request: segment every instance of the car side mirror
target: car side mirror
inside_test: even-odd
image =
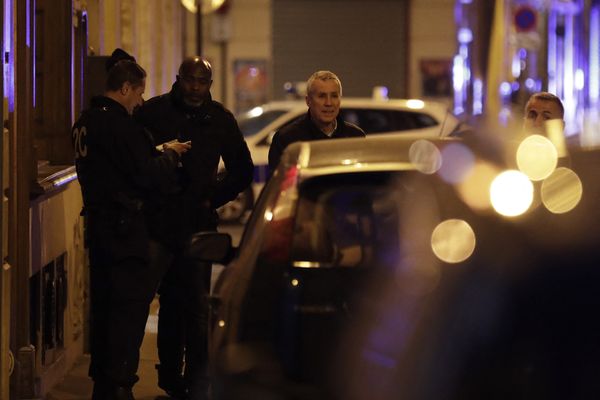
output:
[[[200,232],[193,235],[189,243],[189,255],[190,257],[199,261],[217,263],[225,265],[231,261],[235,252],[232,244],[232,240],[230,235],[226,233],[214,232]]]

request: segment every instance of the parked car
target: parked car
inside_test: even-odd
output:
[[[513,156],[454,139],[391,138],[383,137],[292,144],[259,198],[237,250],[231,247],[231,237],[221,233],[198,234],[191,252],[204,261],[231,261],[217,282],[214,294],[210,346],[214,399],[274,398],[281,399],[402,399],[599,398],[600,388],[595,377],[600,367],[600,324],[595,316],[600,306],[600,223],[600,182],[600,151],[581,151],[558,161],[559,167],[530,187],[512,182],[498,193],[498,178],[523,174],[507,169]],[[515,205],[520,197],[529,201],[519,214],[508,212],[502,204]],[[535,165],[540,165],[540,145],[533,146]]]
[[[341,112],[342,118],[359,126],[369,135],[377,134],[386,135],[400,135],[417,133],[425,137],[442,137],[451,135],[463,127],[458,119],[448,111],[446,106],[442,103],[430,101],[394,99],[388,100],[378,100],[367,98],[343,98]],[[255,166],[254,182],[251,188],[240,194],[237,199],[218,209],[220,218],[223,222],[234,222],[244,218],[246,214],[252,207],[269,174],[268,167],[268,152],[272,137],[276,131],[307,113],[307,107],[304,100],[292,100],[271,102],[243,113],[237,117],[240,128],[246,138]]]

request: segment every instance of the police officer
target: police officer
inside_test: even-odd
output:
[[[92,99],[90,108],[84,111],[72,128],[76,167],[81,188],[87,225],[87,243],[89,247],[91,304],[90,313],[90,344],[91,360],[89,374],[94,381],[93,400],[133,400],[132,387],[138,379],[136,375],[139,359],[139,351],[151,302],[161,275],[160,271],[151,269],[148,261],[151,244],[146,224],[146,204],[155,192],[162,190],[167,191],[182,153],[186,152],[190,146],[182,143],[167,145],[162,153],[155,148],[151,138],[131,116],[134,108],[142,103],[146,74],[142,67],[130,60],[122,60],[112,64],[108,72],[105,94]]]
[[[185,246],[191,234],[203,230],[216,230],[217,220],[215,209],[233,199],[251,183],[253,175],[253,165],[249,151],[233,115],[219,103],[212,100],[210,89],[212,82],[212,67],[206,60],[196,56],[185,59],[180,66],[176,80],[170,92],[147,101],[136,114],[136,118],[151,131],[156,142],[168,142],[172,140],[191,141],[192,149],[182,157],[182,166],[179,177],[180,191],[174,195],[166,196],[162,210],[173,209],[163,218],[155,218],[152,224],[154,236],[164,245],[172,261],[159,289],[158,353],[160,363],[158,367],[158,385],[175,398],[206,399],[208,386],[207,369],[207,297],[210,287],[211,265],[200,266],[185,257]],[[226,172],[222,179],[217,179],[219,158],[223,159]],[[175,223],[169,216],[178,210],[183,218]]]

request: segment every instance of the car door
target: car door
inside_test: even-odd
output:
[[[283,276],[278,342],[278,349],[287,375],[297,380],[321,384],[328,380],[331,363],[338,348],[340,336],[347,325],[352,323],[355,312],[364,305],[364,286],[385,269],[385,263],[393,263],[397,232],[396,220],[387,215],[392,208],[379,206],[390,194],[386,187],[386,174],[338,174],[311,180],[300,188],[289,263]]]

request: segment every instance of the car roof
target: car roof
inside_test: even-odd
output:
[[[395,136],[368,136],[364,138],[350,138],[293,143],[286,148],[282,157],[281,166],[284,170],[295,165],[299,170],[299,175],[303,177],[326,174],[393,170],[413,170],[417,167],[411,160],[410,156],[411,146],[418,141],[427,142],[441,148],[451,143],[455,143],[462,140],[453,137],[424,139],[422,135],[414,134],[407,134],[401,137]]]
[[[430,100],[426,101],[418,99],[381,99],[350,97],[342,97],[341,104],[341,108],[360,107],[371,107],[397,109],[400,108],[417,112],[423,109],[443,115],[448,112],[448,108],[444,103]],[[256,109],[260,108],[264,112],[274,110],[291,110],[299,108],[303,110],[308,109],[304,99],[295,99],[293,100],[284,100],[272,101],[256,107],[241,114],[251,114]]]

